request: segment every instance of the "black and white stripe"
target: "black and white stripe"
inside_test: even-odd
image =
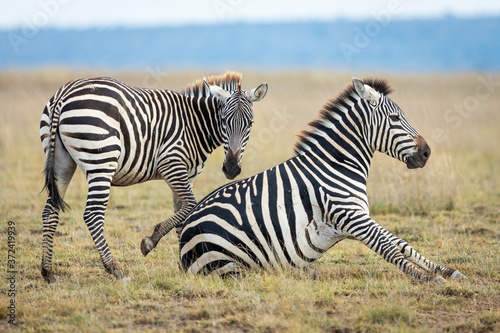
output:
[[[387,96],[391,90],[384,80],[353,80],[353,85],[347,88],[337,99],[329,101],[323,108],[318,119],[310,124],[312,129],[303,133],[296,147],[296,156],[273,168],[249,178],[236,181],[221,187],[199,202],[187,218],[181,233],[180,258],[182,267],[189,272],[216,273],[221,274],[237,272],[243,268],[256,267],[293,266],[305,269],[338,242],[346,238],[359,240],[410,276],[419,280],[442,279],[441,275],[448,277],[463,276],[458,271],[440,266],[428,260],[415,251],[409,244],[391,234],[370,218],[366,187],[370,164],[375,151],[381,151],[406,163],[408,168],[424,167],[430,155],[430,150],[424,139],[409,123],[400,108]]]
[[[192,192],[192,182],[202,171],[206,160],[213,150],[222,144],[227,152],[224,167],[226,176],[232,179],[240,173],[241,155],[248,140],[253,114],[252,102],[263,99],[267,91],[267,85],[263,84],[250,92],[241,90],[241,74],[228,72],[224,75],[211,77],[206,80],[199,80],[180,93],[164,90],[135,88],[110,78],[80,79],[68,83],[59,89],[47,104],[43,112],[40,127],[41,140],[47,159],[45,169],[45,185],[49,194],[43,214],[43,239],[42,274],[49,283],[55,281],[52,269],[52,257],[53,239],[59,219],[59,211],[65,208],[64,195],[77,166],[82,170],[89,184],[87,203],[84,218],[106,270],[119,278],[124,278],[123,272],[114,261],[103,233],[104,216],[109,197],[110,186],[127,186],[155,179],[164,179],[171,189],[174,197],[175,215],[157,225],[152,236],[143,238],[141,249],[144,256],[155,247],[163,235],[174,227],[179,227],[196,202]],[[237,119],[237,128],[224,120],[228,118]],[[239,153],[230,154],[234,145]]]

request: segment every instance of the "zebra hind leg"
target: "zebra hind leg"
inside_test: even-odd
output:
[[[42,229],[43,241],[41,267],[41,273],[43,277],[48,283],[52,283],[56,282],[54,275],[52,263],[54,238],[59,221],[59,212],[62,207],[58,207],[53,201],[50,192],[49,194],[42,215],[42,221],[43,225]],[[58,195],[62,201],[76,169],[76,164],[70,156],[60,141],[59,137],[56,137],[56,146],[54,154],[54,163],[48,167],[52,168],[50,171],[46,170],[48,172],[49,182],[54,182],[56,186],[49,186],[46,188],[58,191]]]
[[[238,277],[242,273],[242,269],[240,265],[238,263],[234,262],[228,262],[218,268],[204,272],[206,274],[214,274],[220,276],[224,278],[231,277]]]
[[[104,219],[105,212],[108,202],[111,183],[111,177],[101,175],[89,178],[89,187],[86,208],[84,214],[84,220],[90,232],[92,238],[98,250],[102,262],[106,271],[114,276],[118,279],[128,280],[123,271],[115,261],[112,255],[104,235]]]
[[[42,250],[41,273],[43,277],[48,283],[52,283],[56,282],[54,275],[52,263],[53,249],[53,244],[55,233],[59,220],[59,210],[54,207],[51,197],[49,196],[42,214],[43,228],[43,246]]]
[[[310,276],[313,280],[318,280],[321,276],[321,275],[318,270],[315,269],[310,267],[304,267],[303,270],[306,274]]]

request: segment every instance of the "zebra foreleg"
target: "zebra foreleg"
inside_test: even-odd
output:
[[[369,221],[364,221],[360,223],[353,224],[356,228],[354,233],[351,233],[352,236],[383,257],[388,262],[392,264],[409,276],[414,279],[422,281],[426,281],[443,282],[444,280],[441,276],[434,272],[426,272],[415,266],[403,256],[400,250],[386,235],[386,231],[374,221],[370,219]],[[362,228],[357,227],[362,224]]]
[[[156,247],[161,238],[174,228],[182,226],[190,211],[194,208],[196,201],[192,191],[191,185],[188,181],[186,176],[185,182],[177,181],[177,187],[171,186],[174,196],[174,205],[176,195],[181,203],[181,208],[170,218],[156,225],[153,234],[149,237],[147,236],[142,239],[141,246],[141,253],[145,256]],[[166,181],[170,184],[173,183]]]
[[[396,245],[405,258],[426,271],[431,272],[442,275],[447,278],[454,279],[466,278],[467,277],[457,270],[445,267],[431,261],[426,258],[419,253],[410,245],[405,241],[395,236],[388,231],[382,228],[382,230],[385,235],[392,243]]]
[[[182,207],[182,203],[178,195],[174,194],[176,193],[172,191],[173,202],[174,208],[174,214],[180,211]],[[175,227],[178,238],[180,239],[181,229],[182,231],[182,225]]]

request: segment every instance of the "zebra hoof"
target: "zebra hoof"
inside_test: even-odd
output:
[[[56,280],[54,276],[53,271],[52,269],[48,270],[42,269],[41,273],[44,279],[47,283],[51,284],[56,282]]]
[[[439,284],[443,284],[447,282],[446,281],[442,276],[439,275],[435,277],[432,281]]]
[[[113,272],[112,273],[115,278],[119,280],[123,280],[128,278],[125,274],[121,269],[115,268]]]
[[[316,280],[320,278],[321,276],[321,274],[316,269],[310,268],[304,268],[304,272],[308,274],[313,280]]]
[[[131,282],[131,278],[130,277],[126,277],[126,276],[120,279],[122,283],[126,284]]]
[[[150,251],[154,249],[155,246],[151,239],[151,238],[146,236],[146,237],[143,238],[141,244],[141,251],[144,256],[148,256],[147,255]]]
[[[458,271],[455,271],[450,277],[451,280],[467,280],[467,277],[465,275]]]

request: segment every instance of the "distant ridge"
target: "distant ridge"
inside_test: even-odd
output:
[[[264,70],[309,69],[391,71],[415,72],[428,71],[462,72],[467,71],[500,71],[500,17],[465,19],[449,17],[441,20],[424,20],[392,21],[382,24],[374,19],[370,21],[346,21],[261,24],[238,24],[176,27],[67,30],[47,29],[27,31],[19,30],[0,31],[0,69],[37,67],[42,66],[66,66],[72,68],[102,68],[144,70],[186,70],[190,69],[231,70],[257,69]]]

